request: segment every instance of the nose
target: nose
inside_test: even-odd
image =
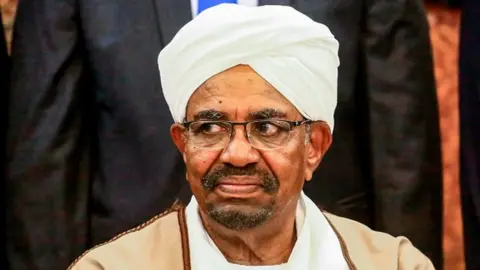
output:
[[[252,147],[246,136],[245,130],[243,126],[235,126],[234,129],[231,140],[222,153],[220,158],[223,163],[227,163],[232,165],[236,167],[243,167],[249,164],[253,163],[257,163],[260,157],[258,150]]]

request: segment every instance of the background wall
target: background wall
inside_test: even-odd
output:
[[[464,270],[463,254],[462,223],[460,208],[459,187],[458,149],[459,145],[458,139],[459,133],[458,115],[457,62],[458,55],[459,11],[438,5],[427,5],[428,17],[431,28],[431,36],[434,53],[435,69],[439,101],[440,123],[442,134],[442,142],[444,173],[444,222],[445,226],[444,233],[445,270]],[[0,0],[0,6],[2,13],[4,26],[6,30],[7,42],[11,44],[11,36],[17,0]]]

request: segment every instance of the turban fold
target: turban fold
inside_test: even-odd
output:
[[[182,28],[173,39],[160,53],[158,59],[163,94],[175,121],[180,122],[184,120],[188,101],[195,90],[211,77],[227,69],[241,64],[248,65],[280,92],[285,98],[291,102],[306,119],[325,121],[333,132],[334,121],[333,116],[337,101],[338,43],[330,31],[325,25],[315,22],[305,15],[288,6],[272,6],[250,7],[232,4],[222,4],[204,11]]]

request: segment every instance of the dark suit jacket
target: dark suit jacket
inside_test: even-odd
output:
[[[480,269],[480,158],[480,43],[480,2],[476,0],[464,0],[462,10],[460,48],[459,106],[460,112],[460,154],[461,162],[460,167],[463,221],[464,229],[465,258],[467,270]]]
[[[132,1],[88,0],[80,1],[22,0],[19,6],[13,44],[13,80],[9,138],[8,221],[9,229],[8,250],[13,269],[63,269],[88,246],[103,241],[124,230],[140,223],[167,207],[180,192],[185,181],[182,161],[170,140],[168,132],[172,120],[161,92],[156,61],[159,51],[191,17],[189,0],[140,0]],[[337,213],[356,218],[381,230],[410,237],[417,246],[428,254],[440,259],[441,185],[437,112],[427,25],[421,2],[416,0],[399,1],[383,0],[368,1],[260,0],[260,4],[290,4],[320,22],[327,24],[339,40],[341,65],[335,142],[314,180],[306,189],[310,197]]]

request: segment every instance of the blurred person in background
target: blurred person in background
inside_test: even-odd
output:
[[[387,0],[363,1],[316,1],[318,6],[306,13],[315,19],[327,25],[340,43],[340,54],[338,105],[335,113],[336,121],[335,140],[311,181],[305,185],[306,193],[333,213],[355,219],[377,230],[391,234],[407,236],[416,246],[430,257],[437,269],[442,269],[442,170],[439,117],[428,23],[426,17],[423,1],[419,0],[395,1]],[[306,1],[298,1],[296,6],[301,6]]]
[[[142,222],[165,209],[179,196],[188,195],[182,161],[169,137],[170,114],[161,93],[159,76],[153,59],[181,27],[206,8],[226,1],[180,0],[120,1],[92,0],[82,1],[22,0],[19,5],[14,35],[8,162],[8,255],[13,269],[63,269],[84,250]],[[336,139],[313,180],[305,189],[310,198],[333,213],[355,219],[377,230],[406,236],[440,268],[441,264],[442,189],[438,116],[428,29],[422,1],[418,0],[396,1],[387,0],[363,1],[271,0],[239,1],[241,5],[290,5],[317,21],[328,26],[340,43],[340,58]]]
[[[462,0],[462,7],[460,37],[460,49],[459,53],[460,65],[459,89],[460,129],[460,175],[462,206],[464,238],[465,262],[467,270],[475,270],[480,269],[480,151],[480,35],[480,2],[477,0]]]
[[[0,116],[0,175],[1,189],[3,193],[5,191],[4,185],[5,183],[4,175],[5,177],[5,159],[6,137],[7,122],[8,104],[8,91],[9,83],[10,65],[10,61],[7,48],[7,44],[4,30],[3,23],[1,23],[0,26],[0,111],[1,109]],[[6,256],[5,250],[1,255],[0,260],[0,265],[5,269],[7,265]],[[1,209],[3,216],[5,213],[5,193],[4,193],[1,200]],[[0,23],[3,22],[2,18],[2,14],[0,11]]]
[[[8,93],[10,69],[10,58],[8,54],[7,45],[3,24],[3,22],[0,26],[0,103],[0,110],[1,108],[0,117],[0,160],[1,164],[0,169],[0,179],[3,187],[5,174],[4,169],[5,168],[4,159],[5,150],[6,126],[8,108],[8,96],[7,98]],[[2,22],[2,15],[0,11],[0,22]]]

